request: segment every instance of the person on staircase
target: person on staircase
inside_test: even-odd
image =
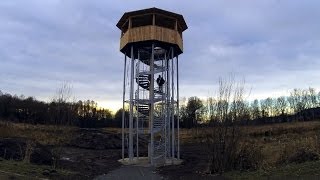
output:
[[[163,86],[165,82],[165,81],[162,76],[161,78],[161,75],[159,75],[156,81],[157,81],[157,83],[159,87],[159,92],[163,92]]]
[[[148,81],[150,85],[151,82],[151,74],[148,74]]]

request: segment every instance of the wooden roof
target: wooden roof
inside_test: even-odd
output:
[[[158,14],[162,14],[171,17],[176,18],[182,29],[182,31],[186,30],[188,28],[186,23],[182,15],[180,14],[175,13],[160,9],[154,7],[152,8],[144,9],[136,11],[127,12],[123,14],[123,15],[119,21],[116,26],[117,26],[120,30],[122,26],[126,21],[129,17],[134,16],[146,14],[152,14],[150,13]]]

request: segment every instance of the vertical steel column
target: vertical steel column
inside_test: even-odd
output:
[[[132,45],[131,47],[131,74],[130,91],[130,111],[129,128],[129,161],[132,162],[133,158],[133,102],[134,84],[134,50]]]
[[[139,84],[137,87],[137,97],[136,101],[138,104],[137,105],[137,110],[136,127],[136,156],[138,160],[139,156],[139,102],[138,102],[139,98]],[[138,54],[137,58],[138,62],[137,63],[136,75],[137,79],[139,77],[140,67],[140,52],[138,48]]]
[[[168,110],[167,105],[167,98],[163,96],[166,95],[167,95],[168,89],[167,91],[167,86],[165,90],[164,89],[165,94],[162,94],[162,107],[165,107],[164,111],[163,109],[164,115],[164,137],[165,135],[164,142],[164,151],[165,153],[164,158],[166,161],[168,154],[168,148],[167,146],[168,142],[168,138],[167,121],[168,115],[167,115]],[[161,67],[167,69],[167,51],[166,53],[165,51],[164,56],[165,67]],[[162,71],[162,78],[164,74]],[[163,62],[162,63],[163,65]]]
[[[150,102],[150,107],[149,116],[151,127],[150,125],[151,140],[150,155],[150,159],[151,165],[153,165],[154,147],[154,134],[153,129],[154,123],[154,44],[152,44],[151,51],[150,67],[151,79],[149,90],[150,90],[149,96]]]
[[[125,53],[124,69],[123,84],[123,99],[122,114],[122,160],[124,160],[124,129],[125,113],[125,93],[126,77],[126,71],[127,57]]]
[[[175,139],[174,122],[174,112],[175,114],[174,105],[174,51],[172,47],[171,62],[171,84],[172,82],[171,88],[172,92],[171,97],[171,110],[172,116],[171,114],[172,128],[171,126],[172,130],[172,158],[176,157],[175,156]]]
[[[179,127],[180,119],[179,115],[180,117],[179,104],[180,106],[179,101],[179,62],[178,64],[179,60],[177,55],[176,57],[176,62],[177,62],[176,66],[177,70],[176,68],[177,80],[177,86],[176,84],[177,88],[177,158],[180,159],[180,131]]]
[[[167,85],[166,104],[167,112],[166,110],[167,115],[167,119],[166,119],[168,123],[168,129],[167,133],[168,139],[168,148],[169,152],[168,153],[170,158],[171,156],[171,136],[170,138],[171,129],[170,118],[171,120],[170,114],[171,116],[170,99],[170,66],[169,62],[170,58],[170,51],[172,50],[171,48],[168,54],[168,57],[166,61],[167,69],[166,68],[167,74]]]

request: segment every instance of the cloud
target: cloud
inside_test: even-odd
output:
[[[200,3],[165,0],[161,1],[151,1],[145,0],[129,1],[69,0],[71,1],[53,0],[43,1],[37,0],[23,1],[0,1],[0,90],[14,94],[23,94],[41,99],[47,99],[53,95],[61,82],[66,81],[72,82],[75,96],[80,99],[93,99],[109,105],[121,101],[122,95],[123,56],[119,51],[119,43],[120,33],[115,25],[124,12],[151,7],[157,7],[183,14],[190,28],[184,34],[184,53],[180,58],[180,95],[186,97],[195,95],[205,97],[215,91],[219,77],[228,76],[231,72],[239,78],[245,78],[255,97],[280,92],[286,92],[288,89],[311,86],[319,89],[320,75],[317,70],[320,64],[320,24],[316,21],[320,18],[319,1],[301,1],[279,0],[257,1],[244,0],[240,1],[204,1]]]

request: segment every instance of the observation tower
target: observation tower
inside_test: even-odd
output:
[[[183,42],[182,33],[188,28],[182,15],[156,8],[150,8],[141,10],[124,13],[116,26],[121,30],[120,46],[120,50],[124,55],[123,98],[123,104],[122,125],[122,158],[120,161],[125,164],[138,164],[143,161],[154,166],[159,166],[169,164],[173,164],[180,161],[179,120],[179,73],[178,56],[183,53]]]

